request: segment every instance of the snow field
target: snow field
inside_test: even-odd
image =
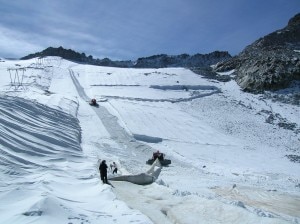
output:
[[[0,118],[7,123],[0,122],[1,132],[1,147],[5,149],[5,159],[1,158],[0,169],[6,172],[1,173],[0,196],[0,221],[6,223],[145,223],[299,223],[299,164],[290,162],[285,156],[292,148],[294,154],[300,153],[296,150],[300,135],[290,130],[283,129],[274,124],[265,123],[267,116],[262,110],[267,110],[299,125],[297,118],[298,108],[293,106],[277,104],[250,94],[242,93],[234,83],[221,83],[208,81],[188,70],[180,68],[156,69],[129,69],[111,68],[81,65],[56,58],[49,58],[42,69],[34,69],[29,80],[37,80],[16,91],[10,86],[6,67],[18,64],[22,66],[34,66],[35,60],[21,61],[9,61],[1,63],[0,70],[1,111]],[[144,163],[158,148],[172,160],[171,166],[163,168],[156,183],[145,186],[134,185],[126,182],[111,182],[112,186],[102,184],[99,179],[98,166],[100,160],[105,159],[110,163],[116,161],[121,174],[137,174],[150,168]],[[89,106],[87,101],[94,98],[107,100],[99,103],[99,108]],[[20,150],[22,145],[26,145],[26,150]],[[15,102],[13,108],[9,102]],[[29,119],[27,114],[34,114]]]

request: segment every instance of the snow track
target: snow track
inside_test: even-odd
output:
[[[120,124],[118,118],[113,115],[103,106],[99,105],[99,107],[92,107],[94,111],[100,119],[113,140],[118,144],[118,148],[112,148],[108,146],[104,149],[107,153],[110,153],[118,157],[126,159],[126,161],[122,161],[122,166],[129,172],[133,174],[141,173],[140,167],[143,163],[144,166],[148,154],[149,155],[155,150],[149,146],[137,141],[134,137],[127,132]],[[83,88],[82,88],[74,75],[74,71],[70,70],[70,74],[80,97],[86,101],[90,101],[86,94]]]

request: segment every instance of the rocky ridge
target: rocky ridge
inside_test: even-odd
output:
[[[56,48],[52,47],[49,47],[44,50],[40,52],[34,53],[21,58],[23,60],[39,57],[54,56],[58,56],[68,60],[74,61],[76,62],[89,64],[102,66],[121,67],[132,67],[134,62],[130,61],[113,61],[108,58],[100,59],[94,59],[92,55],[86,56],[86,54],[84,53],[79,53],[71,49],[66,49],[60,46],[60,47]]]
[[[175,67],[183,67],[192,68],[194,67],[207,68],[212,65],[222,61],[224,61],[231,58],[231,56],[228,52],[220,51],[214,51],[214,52],[206,54],[198,54],[192,55],[184,54],[172,56],[166,55],[167,54],[156,55],[148,57],[139,58],[134,66],[134,67],[139,68],[152,68]]]
[[[186,54],[176,55],[172,56],[164,54],[147,57],[138,58],[137,61],[133,61],[129,60],[125,61],[114,61],[108,58],[100,59],[94,59],[91,55],[86,57],[85,53],[79,53],[73,50],[69,49],[65,49],[62,47],[56,48],[50,47],[38,53],[28,55],[20,59],[29,59],[37,57],[55,56],[59,56],[65,59],[88,64],[103,66],[117,67],[132,68],[153,68],[176,67],[202,67],[207,68],[211,65],[231,58],[231,55],[227,52],[216,51],[208,54],[200,54],[190,55]]]
[[[300,14],[297,14],[290,20],[285,28],[276,31],[259,39],[252,44],[248,46],[238,55],[226,61],[220,63],[215,67],[214,71],[218,72],[222,72],[235,69],[235,80],[240,85],[243,90],[253,92],[260,93],[266,90],[277,90],[285,88],[295,84],[300,78]]]

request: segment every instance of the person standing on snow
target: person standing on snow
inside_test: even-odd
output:
[[[106,162],[107,161],[103,160],[100,165],[99,167],[101,179],[103,182],[103,183],[108,184],[107,177],[107,171],[108,165],[107,167]]]
[[[113,174],[116,173],[117,173],[118,169],[116,163],[114,161],[112,165],[113,170]]]

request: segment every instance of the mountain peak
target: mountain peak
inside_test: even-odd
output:
[[[66,49],[61,46],[57,48],[53,47],[49,47],[44,50],[43,51],[31,54],[28,55],[20,59],[29,59],[37,57],[56,56],[58,56],[68,60],[71,60],[79,62],[86,62],[93,59],[93,57],[91,56],[86,57],[85,53],[79,53],[71,49]]]
[[[289,20],[288,25],[289,26],[300,26],[300,13],[297,14],[292,18]]]

